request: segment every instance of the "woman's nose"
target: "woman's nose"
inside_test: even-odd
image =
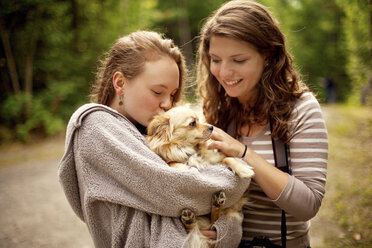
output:
[[[231,79],[232,71],[232,70],[229,65],[225,64],[227,63],[222,63],[221,65],[219,75],[220,73],[220,78],[225,79]]]
[[[173,97],[168,97],[163,100],[162,101],[160,104],[160,108],[161,108],[166,111],[170,109],[171,108],[173,103],[172,98]]]

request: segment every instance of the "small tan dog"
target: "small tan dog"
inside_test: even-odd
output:
[[[187,107],[180,106],[173,108],[162,114],[155,116],[148,126],[146,141],[149,147],[166,161],[170,166],[182,169],[187,169],[191,167],[195,167],[200,168],[209,165],[222,164],[228,167],[241,178],[252,178],[254,173],[252,168],[236,159],[231,157],[227,157],[223,154],[215,150],[209,150],[206,142],[210,137],[213,130],[213,126],[199,122],[199,118],[195,112]],[[189,247],[194,248],[208,247],[217,241],[211,241],[202,234],[200,230],[210,229],[213,223],[218,219],[221,214],[234,218],[243,219],[239,213],[242,209],[243,205],[247,202],[247,198],[243,197],[231,207],[222,210],[225,200],[225,196],[224,192],[217,192],[212,198],[212,209],[210,221],[207,217],[195,217],[194,213],[187,209],[183,210],[181,217],[183,223],[189,231],[187,240]]]

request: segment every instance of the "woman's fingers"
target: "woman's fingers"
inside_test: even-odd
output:
[[[216,127],[214,127],[213,131],[210,138],[214,140],[222,140],[223,136],[222,137],[223,132],[222,134],[223,131],[220,129]]]
[[[200,230],[201,233],[208,238],[214,240],[216,240],[217,236],[217,232],[216,231],[206,230]]]
[[[244,145],[241,143],[228,144],[222,141],[213,141],[208,145],[208,149],[212,150],[213,149],[217,149],[223,153],[227,156],[235,157],[239,157],[241,152],[240,151],[240,146],[243,146],[243,150],[244,149]]]
[[[213,150],[213,149],[217,149],[222,151],[223,149],[222,142],[218,141],[213,141],[209,143],[208,148],[208,149]]]
[[[228,156],[239,157],[243,154],[245,147],[241,142],[232,137],[228,134],[222,130],[218,128],[215,128],[212,133],[211,138],[212,142],[208,145],[208,149],[217,149],[224,153],[224,154]]]

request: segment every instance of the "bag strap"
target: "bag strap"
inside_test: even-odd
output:
[[[275,161],[275,166],[282,171],[287,173],[290,174],[291,174],[291,172],[288,161],[288,147],[284,142],[279,139],[273,139],[272,137],[272,143]]]
[[[279,169],[286,173],[291,174],[291,170],[288,161],[288,152],[289,148],[288,145],[279,139],[276,139],[272,138],[272,143],[275,162],[275,166]],[[281,221],[281,232],[282,248],[286,248],[286,236],[287,232],[286,219],[286,215],[284,210],[282,210]],[[270,121],[270,129],[272,133],[272,126]]]

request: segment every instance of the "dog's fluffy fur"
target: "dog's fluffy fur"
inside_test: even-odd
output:
[[[223,154],[215,150],[208,150],[206,141],[210,138],[214,127],[200,122],[196,113],[188,107],[178,106],[162,114],[155,116],[147,128],[147,134],[146,141],[148,145],[153,151],[159,155],[172,167],[187,169],[191,167],[195,167],[200,168],[209,165],[222,164],[227,166],[233,170],[236,174],[242,178],[252,178],[254,174],[252,168],[236,159],[231,157],[227,157]],[[244,197],[230,208],[222,210],[223,205],[225,200],[223,192],[217,192],[213,199],[212,206],[211,221],[204,217],[195,218],[194,214],[188,210],[184,210],[182,214],[181,219],[184,224],[190,231],[187,240],[191,248],[209,247],[209,244],[214,243],[200,233],[200,230],[209,229],[213,223],[221,214],[225,214],[233,218],[243,219],[239,213],[247,200]]]

